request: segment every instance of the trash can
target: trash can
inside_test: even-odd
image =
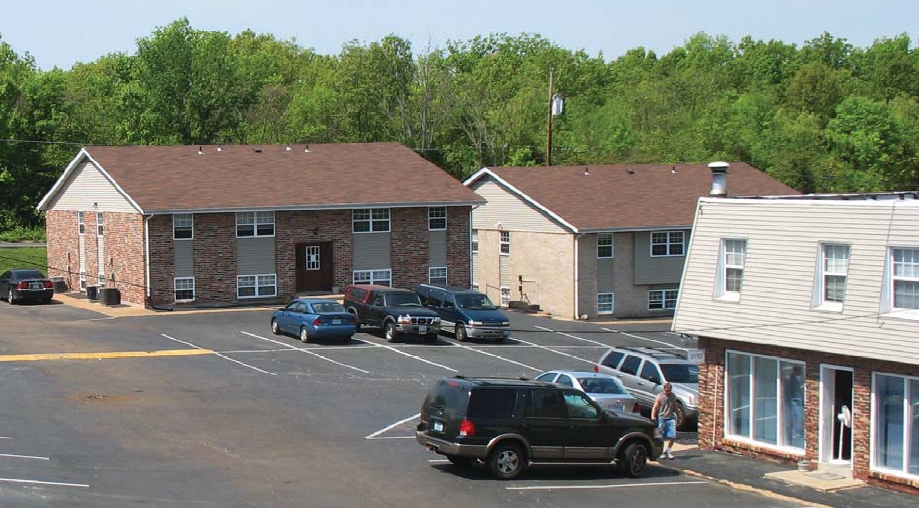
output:
[[[88,285],[86,288],[86,294],[88,299],[91,300],[98,300],[98,286],[92,286]]]
[[[52,277],[51,280],[53,284],[54,292],[59,294],[68,292],[68,288],[66,280],[62,277]]]
[[[116,305],[120,304],[120,291],[116,288],[103,287],[99,289],[99,299],[102,304],[107,305]]]

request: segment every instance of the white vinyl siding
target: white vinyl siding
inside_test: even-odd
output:
[[[916,248],[919,244],[919,200],[775,200],[701,198],[697,212],[673,327],[673,331],[723,339],[886,360],[893,358],[915,365],[919,363],[919,345],[915,320],[900,318],[885,312],[881,297],[891,247]],[[849,245],[845,301],[845,307],[830,319],[812,306],[814,269],[818,243],[825,239]],[[725,303],[713,298],[721,238],[745,238],[749,240],[743,275],[743,299],[739,302]]]
[[[87,208],[89,204],[95,203],[97,208],[112,212],[137,213],[138,211],[124,195],[120,193],[112,182],[108,180],[98,168],[90,162],[86,161],[79,164],[75,170],[59,190],[57,196],[46,204],[49,210],[69,210],[76,211]]]
[[[485,177],[474,184],[470,188],[487,201],[473,210],[472,215],[472,228],[482,230],[498,230],[497,223],[501,223],[501,227],[506,230],[551,233],[564,233],[571,232],[558,224],[555,220],[500,185],[489,177]]]

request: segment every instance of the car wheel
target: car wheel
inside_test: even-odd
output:
[[[280,335],[281,334],[281,330],[276,320],[277,319],[272,319],[271,324],[271,329],[272,333],[276,335]]]
[[[446,455],[446,458],[454,465],[461,468],[473,468],[476,464],[476,459],[472,457],[465,457],[453,455]]]
[[[15,300],[13,295],[13,291],[14,290],[10,289],[8,291],[8,303],[11,305],[15,304]]]
[[[394,323],[390,322],[386,322],[384,325],[384,337],[387,342],[392,342],[396,341],[397,337],[397,333],[395,329]]]
[[[464,324],[458,323],[455,327],[455,337],[458,341],[463,342],[468,340]]]
[[[521,474],[526,466],[526,460],[523,452],[519,445],[512,443],[501,443],[496,446],[489,455],[487,461],[488,468],[494,477],[500,480],[509,480],[515,478]]]
[[[638,442],[632,442],[627,444],[623,451],[620,452],[617,458],[619,469],[623,475],[633,478],[639,477],[644,471],[647,465],[648,457],[648,449],[646,445]]]
[[[309,343],[310,339],[308,330],[305,326],[300,328],[299,339],[300,337],[301,342],[305,343]]]

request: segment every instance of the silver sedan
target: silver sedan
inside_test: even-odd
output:
[[[555,383],[576,388],[584,392],[599,405],[605,409],[631,414],[640,415],[640,407],[635,397],[628,392],[617,378],[606,374],[584,371],[548,371],[537,376],[535,380]]]

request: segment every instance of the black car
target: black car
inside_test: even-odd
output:
[[[13,269],[0,274],[0,297],[5,297],[11,305],[21,301],[39,301],[43,303],[49,303],[52,299],[54,292],[53,283],[39,271],[34,269]]]
[[[416,431],[416,441],[431,451],[443,455],[457,466],[472,466],[482,462],[495,478],[504,480],[518,477],[529,465],[546,464],[616,464],[623,475],[636,478],[643,473],[649,460],[656,460],[662,452],[663,444],[656,426],[646,418],[604,410],[580,390],[558,384],[520,379],[456,377],[440,379],[426,396],[421,411],[421,420]]]

